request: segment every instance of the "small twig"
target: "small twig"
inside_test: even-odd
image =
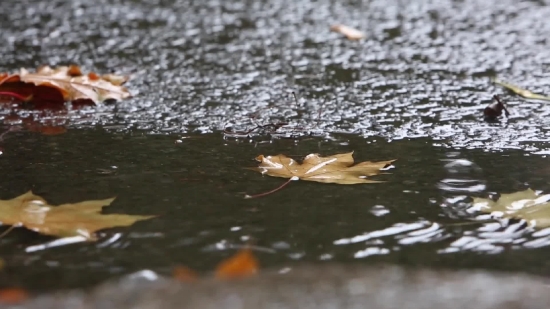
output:
[[[249,199],[261,197],[271,194],[280,190],[286,186],[292,181],[294,181],[300,179],[296,176],[293,176],[284,183],[278,187],[272,190],[265,192],[253,195],[245,195],[244,199]]]
[[[272,108],[270,106],[263,108],[256,112],[249,115],[248,119],[254,127],[250,128],[246,128],[242,131],[236,130],[226,126],[223,130],[224,134],[230,137],[242,138],[243,137],[251,138],[255,135],[265,135],[278,138],[284,138],[288,137],[294,139],[304,136],[302,132],[306,131],[308,129],[296,126],[290,126],[290,122],[286,121],[275,122],[262,125],[256,120],[259,118],[261,110]],[[313,128],[317,128],[320,124],[321,118],[326,101],[326,97],[317,114],[315,127],[314,125]],[[299,101],[295,92],[293,90],[292,94],[294,98],[295,109],[300,109]],[[289,130],[279,130],[284,127]],[[312,136],[312,131],[307,135]]]
[[[11,132],[19,130],[17,129],[19,128],[11,127],[9,129],[4,132],[0,134],[0,141],[3,141],[6,135]]]
[[[494,99],[498,102],[499,105],[505,112],[506,117],[509,117],[510,114],[507,109],[505,105],[503,104],[498,95],[494,95],[493,98]]]
[[[3,238],[5,236],[15,228],[15,226],[13,225],[11,226],[6,230],[0,234],[0,238]]]
[[[486,220],[470,221],[465,222],[451,223],[445,224],[443,225],[447,227],[464,226],[473,225],[493,222],[497,221],[494,219],[490,219]]]
[[[503,109],[507,118],[510,114],[503,103],[498,96],[499,95],[494,95],[493,98],[496,102],[489,105],[485,108],[483,112],[485,120],[492,121],[496,120],[499,116],[501,116]]]
[[[320,122],[322,113],[324,108],[324,106],[326,102],[326,96],[324,100],[323,101],[323,102],[320,107],[317,117],[317,119],[315,127],[316,128],[318,127]]]
[[[296,107],[297,110],[299,107],[299,103],[295,92],[293,91],[292,93],[295,101]]]

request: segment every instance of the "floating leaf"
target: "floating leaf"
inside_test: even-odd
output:
[[[20,303],[26,300],[29,296],[28,292],[22,289],[18,288],[8,288],[4,289],[0,289],[0,303],[6,304],[10,304],[12,305]]]
[[[528,99],[542,100],[546,101],[550,101],[550,97],[538,94],[536,94],[532,92],[514,85],[506,83],[497,79],[493,79],[494,83],[503,87],[519,95]]]
[[[35,73],[31,73],[25,69],[21,69],[19,73],[13,74],[0,73],[0,96],[5,96],[12,97],[25,102],[29,102],[37,104],[61,105],[65,102],[71,102],[82,105],[89,104],[97,104],[107,100],[119,100],[131,97],[127,89],[121,86],[127,79],[127,77],[110,74],[102,76],[92,73],[84,75],[78,66],[64,66],[53,69],[48,66],[38,68]]]
[[[365,38],[365,37],[364,33],[354,28],[347,26],[339,24],[335,24],[330,27],[330,31],[337,32],[345,36],[350,40],[359,40]]]
[[[252,253],[252,251],[248,248],[246,248],[241,250],[236,254],[228,259],[221,262],[217,267],[215,273],[216,277],[222,279],[231,279],[247,277],[253,275],[257,273],[259,268],[259,263]]]
[[[262,154],[255,159],[261,163],[258,167],[249,169],[256,171],[275,177],[289,178],[289,180],[276,189],[263,193],[251,196],[246,194],[245,198],[253,198],[267,195],[272,193],[281,189],[293,180],[303,180],[327,183],[348,184],[377,183],[382,181],[369,180],[367,177],[379,174],[381,169],[390,165],[394,160],[374,162],[367,161],[354,165],[353,152],[350,152],[326,157],[322,157],[318,154],[310,154],[304,158],[301,165],[293,159],[282,155],[264,157]]]
[[[29,192],[10,200],[0,200],[0,222],[5,225],[23,226],[34,231],[44,234],[59,237],[84,236],[87,240],[92,241],[96,239],[94,233],[99,230],[119,226],[129,226],[138,221],[151,218],[156,216],[147,216],[116,214],[101,214],[102,207],[111,205],[114,198],[102,200],[95,200],[87,201],[71,204],[65,204],[58,206],[51,206],[42,198]]]
[[[326,157],[322,157],[318,154],[310,154],[305,157],[301,165],[293,159],[282,155],[264,157],[262,154],[255,159],[261,163],[258,167],[250,169],[275,177],[289,178],[296,177],[302,180],[327,183],[348,184],[373,183],[380,182],[368,179],[365,177],[379,174],[381,169],[391,164],[394,160],[372,162],[368,161],[359,163],[354,166],[353,152],[350,152]]]
[[[502,194],[496,202],[491,199],[479,198],[473,198],[473,209],[492,214],[494,216],[498,217],[523,219],[531,226],[539,228],[543,228],[550,227],[550,194],[538,196],[532,189],[526,189],[528,190],[507,194]]]

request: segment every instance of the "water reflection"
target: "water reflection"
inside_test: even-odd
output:
[[[374,239],[388,236],[392,236],[413,230],[417,230],[429,225],[429,221],[421,221],[413,223],[398,223],[388,228],[382,229],[383,230],[374,231],[351,237],[352,238],[344,238],[334,241],[334,245],[342,245],[362,242],[366,241],[370,239]]]
[[[475,252],[489,254],[496,254],[507,250],[530,249],[550,246],[550,228],[538,229],[525,220],[512,218],[503,218],[497,215],[489,214],[481,214],[472,204],[471,199],[466,196],[457,196],[446,199],[442,209],[457,207],[463,208],[470,218],[463,218],[457,222],[443,223],[424,220],[408,223],[397,223],[384,229],[372,231],[346,238],[337,239],[332,244],[337,245],[348,245],[362,243],[366,246],[353,254],[354,258],[363,258],[374,255],[389,254],[393,251],[398,251],[401,247],[422,243],[438,243],[441,247],[435,251],[439,254],[449,254],[461,252]]]
[[[474,221],[461,224],[444,224],[433,222],[422,221],[411,223],[400,223],[388,228],[334,241],[334,245],[346,245],[363,242],[366,247],[357,251],[352,255],[356,258],[362,258],[374,255],[388,254],[393,251],[398,251],[403,246],[432,242],[441,244],[442,248],[436,251],[440,254],[446,254],[469,251],[490,254],[496,254],[508,249],[512,250],[521,249],[530,249],[544,247],[550,245],[550,228],[538,231],[530,228],[524,220],[513,220],[506,219],[502,220],[480,223]],[[471,225],[477,225],[477,228],[469,229]]]

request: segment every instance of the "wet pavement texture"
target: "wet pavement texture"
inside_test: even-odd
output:
[[[108,130],[125,131],[140,129],[152,132],[210,132],[236,126],[242,131],[251,128],[250,115],[256,113],[260,123],[289,123],[289,127],[322,134],[341,132],[397,140],[406,138],[429,137],[441,146],[457,148],[504,149],[523,149],[530,152],[547,153],[548,147],[540,143],[548,140],[547,116],[550,112],[545,102],[527,101],[493,85],[489,77],[497,77],[541,93],[550,93],[547,76],[550,53],[546,42],[550,27],[546,21],[550,8],[542,1],[382,1],[97,1],[26,1],[0,3],[2,54],[1,71],[11,71],[23,67],[31,68],[45,64],[55,65],[75,63],[101,73],[113,71],[132,75],[130,86],[136,97],[115,105],[68,113],[67,125],[78,128],[100,125]],[[482,122],[482,109],[490,103],[493,94],[501,94],[509,104],[512,116],[494,125]],[[360,42],[351,42],[328,29],[332,23],[344,23],[364,31],[367,39]],[[290,95],[294,90],[300,97],[297,107]]]
[[[177,263],[205,272],[251,239],[256,243],[255,251],[265,267],[286,267],[297,261],[379,262],[460,268],[476,267],[550,273],[547,257],[550,233],[534,230],[512,220],[471,223],[470,196],[485,196],[531,188],[548,192],[548,102],[525,100],[491,84],[494,76],[538,93],[550,93],[547,80],[550,51],[547,46],[550,7],[542,1],[292,1],[18,1],[0,1],[1,71],[74,63],[100,73],[114,72],[132,75],[127,85],[135,97],[113,104],[62,111],[35,111],[7,105],[0,109],[3,130],[21,125],[25,119],[67,127],[68,133],[52,136],[23,131],[8,132],[2,141],[0,199],[10,199],[31,189],[54,204],[118,196],[109,212],[162,215],[127,229],[107,230],[97,244],[77,244],[43,250],[39,245],[52,239],[18,229],[0,240],[0,255],[8,264],[0,276],[1,285],[17,285],[36,290],[85,286],[119,275],[147,268],[167,275]],[[256,155],[282,153],[300,156],[316,151],[324,155],[353,150],[358,161],[398,159],[388,175],[379,176],[388,183],[362,186],[342,186],[296,182],[274,195],[258,200],[243,200],[244,194],[267,191],[281,184],[282,179],[268,178],[241,168],[253,166]],[[490,124],[481,115],[495,93],[507,102],[512,116]],[[328,29],[332,23],[343,23],[365,31],[366,39],[355,43]],[[281,124],[274,135],[269,127],[246,133],[259,125]]]

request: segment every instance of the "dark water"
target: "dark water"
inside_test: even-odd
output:
[[[23,121],[66,126],[67,134],[48,136],[24,129],[8,133],[2,141],[0,199],[10,199],[31,189],[53,204],[118,196],[106,213],[159,214],[158,218],[103,232],[98,243],[75,244],[39,250],[37,246],[53,239],[18,228],[0,239],[0,255],[8,265],[0,274],[2,286],[18,285],[37,290],[91,285],[104,279],[146,268],[167,274],[178,263],[206,273],[241,246],[252,241],[263,267],[283,268],[301,262],[393,263],[458,268],[476,267],[548,273],[549,233],[535,232],[516,221],[471,222],[478,214],[468,212],[470,197],[532,188],[548,192],[548,103],[527,101],[492,85],[489,78],[495,76],[541,93],[550,93],[548,66],[550,57],[547,41],[550,25],[546,22],[550,9],[543,1],[294,1],[111,1],[5,1],[0,3],[1,71],[12,71],[22,67],[76,63],[91,71],[131,73],[129,85],[135,97],[117,104],[63,112],[26,110],[5,105],[0,111],[3,129],[25,127]],[[381,184],[346,186],[296,182],[274,195],[247,201],[243,195],[271,190],[285,181],[241,169],[255,164],[253,158],[260,154],[305,155],[314,151],[326,155],[354,150],[357,161],[399,159]],[[480,115],[494,93],[508,101],[512,115],[496,123],[485,123]],[[258,131],[249,137],[223,136],[223,128],[245,131],[254,127],[249,115],[256,113],[259,124],[289,123],[274,134]],[[328,30],[331,23],[341,22],[365,30],[367,40],[353,43]],[[292,103],[291,91],[298,93],[299,104]]]

